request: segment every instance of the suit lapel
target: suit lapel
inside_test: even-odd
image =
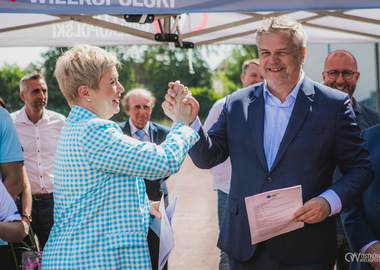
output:
[[[149,123],[150,138],[151,142],[157,143],[158,139],[158,131],[156,127],[150,122]]]
[[[131,134],[130,123],[129,125],[129,120],[127,120],[122,128],[123,133],[129,136],[133,136]]]
[[[265,110],[263,94],[263,83],[255,92],[249,105],[248,110],[249,118],[253,120],[250,121],[250,127],[251,129],[253,142],[255,147],[256,153],[261,164],[266,171],[268,170],[264,149],[263,144],[264,112]]]
[[[302,125],[308,114],[312,108],[313,101],[314,95],[314,87],[312,81],[305,76],[304,81],[301,86],[295,102],[295,104],[287,127],[279,149],[274,162],[271,168],[271,172],[275,168],[280,161]]]

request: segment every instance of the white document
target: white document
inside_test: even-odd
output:
[[[169,206],[165,209],[164,195],[163,194],[160,202],[159,211],[161,214],[161,220],[160,231],[159,238],[160,236],[159,257],[159,261],[158,270],[162,270],[166,263],[168,259],[169,255],[172,250],[174,246],[174,231],[172,227],[171,221],[174,214],[175,206],[176,206],[177,196]]]
[[[292,215],[303,205],[302,198],[302,193],[301,186],[297,185],[292,187],[274,190],[258,194],[245,198],[247,212],[249,223],[252,244],[256,244],[282,234],[304,227],[304,222],[296,222],[292,219]]]

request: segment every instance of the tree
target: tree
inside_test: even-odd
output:
[[[11,112],[18,110],[25,105],[24,104],[19,95],[20,89],[19,87],[21,78],[27,74],[28,72],[19,68],[15,65],[6,65],[0,70],[0,90],[1,88],[0,96],[4,101],[6,105]]]
[[[67,116],[70,110],[70,108],[66,100],[60,90],[56,79],[54,76],[55,65],[58,58],[60,56],[68,49],[64,47],[60,47],[58,48],[53,48],[49,49],[46,53],[42,54],[42,56],[45,60],[43,65],[41,68],[45,78],[48,88],[48,101],[47,108],[51,110],[55,111]]]
[[[152,113],[152,121],[162,121],[164,114],[160,105],[164,101],[164,97],[168,87],[168,82],[179,80],[185,85],[189,87],[207,88],[211,92],[212,79],[212,75],[199,50],[195,49],[191,51],[180,49],[170,49],[166,46],[145,46],[138,51],[134,55],[129,54],[132,49],[123,54],[119,54],[119,58],[125,59],[122,64],[132,66],[135,73],[136,84],[153,92],[156,98],[156,105]],[[124,121],[128,118],[124,113],[120,113],[112,118],[114,121]],[[125,87],[126,92],[133,89]],[[192,64],[193,70],[191,68]]]
[[[147,50],[144,52],[141,63],[136,66],[136,74],[139,78],[139,81],[147,88],[153,92],[157,100],[157,104],[161,104],[164,100],[164,97],[168,87],[168,82],[179,80],[185,85],[189,87],[206,88],[211,90],[212,84],[212,75],[199,50],[195,49],[191,51],[176,48],[172,50],[168,49],[167,46],[149,46]],[[163,113],[160,106],[156,106],[157,108],[152,116],[153,119],[162,119]],[[193,70],[191,69],[191,65],[193,66]],[[194,55],[188,55],[192,53]]]
[[[222,98],[222,96],[207,88],[192,88],[188,89],[192,92],[192,94],[199,103],[200,105],[200,110],[198,114],[199,118],[203,124],[204,122],[207,117],[209,111],[215,102],[221,98]]]
[[[185,50],[177,48],[172,50],[166,46],[133,46],[107,47],[106,50],[111,51],[116,54],[117,58],[121,61],[122,65],[119,71],[119,80],[125,89],[125,92],[137,87],[143,87],[153,92],[156,98],[156,105],[152,115],[152,121],[162,121],[164,115],[160,105],[164,101],[164,97],[168,88],[168,82],[179,80],[191,89],[196,88],[194,96],[199,95],[202,111],[200,115],[205,118],[208,112],[216,98],[212,85],[212,74],[207,64],[202,58],[201,50],[196,48],[192,50]],[[60,90],[56,79],[54,76],[55,65],[59,56],[69,48],[52,48],[47,52],[41,55],[45,60],[42,67],[33,66],[33,70],[40,70],[43,74],[47,83],[49,91],[49,99],[47,108],[61,113],[67,116],[70,110],[70,108]],[[8,84],[6,87],[3,81],[4,89],[9,89],[10,93],[18,93],[19,83],[20,79],[27,73],[13,67],[8,67],[9,71],[1,71],[1,75]],[[121,107],[121,112],[111,119],[118,122],[124,121],[128,118]],[[18,109],[23,105],[21,101],[12,107]],[[12,100],[20,100],[17,94],[17,98],[12,96]]]
[[[233,50],[230,57],[225,60],[225,65],[224,72],[222,72],[220,79],[224,82],[228,81],[228,83],[224,83],[225,87],[224,90],[227,94],[240,88],[241,88],[241,82],[240,77],[242,70],[242,66],[244,61],[252,59],[258,58],[258,53],[256,45],[242,45],[244,46],[239,46]]]

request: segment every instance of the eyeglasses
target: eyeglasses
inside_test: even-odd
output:
[[[323,73],[327,73],[328,77],[333,80],[337,79],[339,76],[339,74],[342,74],[342,77],[346,80],[350,80],[356,72],[351,71],[347,70],[340,72],[337,70],[330,70],[332,71],[327,71]]]

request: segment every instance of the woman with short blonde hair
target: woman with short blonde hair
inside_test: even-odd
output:
[[[143,178],[151,180],[167,177],[178,171],[190,147],[196,143],[198,136],[196,132],[183,123],[190,113],[189,105],[180,102],[172,114],[173,125],[165,141],[160,145],[140,141],[124,135],[118,125],[108,119],[120,110],[119,105],[121,94],[125,91],[118,79],[117,67],[120,63],[112,54],[100,48],[88,45],[76,45],[57,60],[55,73],[61,90],[71,107],[71,111],[62,129],[56,151],[54,171],[54,224],[43,253],[43,269],[151,269],[147,239],[150,217],[150,213],[160,217],[156,204],[150,211]],[[188,94],[184,91],[177,97],[182,99]],[[176,83],[176,89],[184,89],[183,85]]]

